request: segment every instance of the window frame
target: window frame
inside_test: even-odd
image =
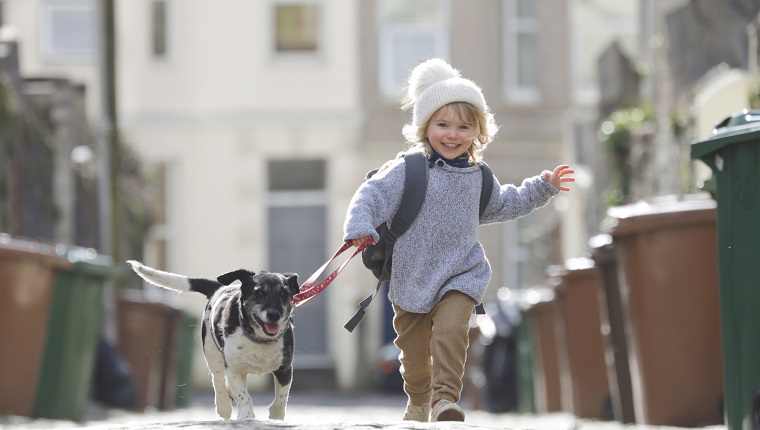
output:
[[[421,60],[433,57],[448,59],[450,51],[451,0],[440,0],[441,16],[441,22],[420,22],[392,23],[387,20],[386,3],[382,0],[376,2],[376,9],[378,36],[378,88],[381,95],[389,99],[398,100],[406,83],[406,75],[400,81],[396,81],[393,76],[397,66],[397,59],[394,52],[393,43],[397,36],[432,35],[435,47],[433,52],[423,58],[414,60]],[[410,73],[411,68],[404,73]]]
[[[504,28],[504,67],[505,97],[507,101],[514,104],[533,105],[541,102],[540,73],[536,74],[539,78],[536,85],[524,85],[518,81],[519,77],[518,66],[521,55],[518,44],[519,34],[533,34],[536,40],[536,49],[532,54],[535,58],[537,72],[541,71],[540,56],[540,23],[538,17],[538,13],[532,18],[518,16],[517,7],[518,0],[506,0],[505,3],[503,20],[506,24]],[[536,8],[540,7],[540,3],[535,3]]]
[[[167,60],[171,57],[172,49],[172,30],[173,26],[172,21],[172,11],[173,9],[172,0],[151,0],[149,15],[150,30],[149,41],[149,51],[151,59],[158,61],[163,61]],[[154,6],[158,3],[163,3],[164,7],[163,38],[164,53],[157,53],[155,49],[155,44],[156,30],[154,19]]]
[[[39,50],[41,58],[46,61],[70,63],[89,63],[97,60],[99,47],[98,30],[98,9],[94,1],[82,0],[66,0],[64,1],[45,1],[40,5],[39,20]],[[91,21],[91,46],[81,49],[57,46],[56,33],[53,28],[55,12],[68,12],[77,11],[88,14]]]
[[[325,51],[325,45],[326,41],[325,32],[325,3],[321,0],[270,0],[268,12],[271,18],[266,21],[270,24],[269,33],[269,49],[273,57],[278,59],[299,58],[313,58],[322,55]],[[313,5],[316,9],[316,18],[315,50],[286,50],[282,51],[277,48],[277,7],[286,5]]]

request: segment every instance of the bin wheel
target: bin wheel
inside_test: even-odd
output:
[[[752,400],[752,404],[750,414],[752,425],[753,430],[760,430],[760,385],[755,390]]]

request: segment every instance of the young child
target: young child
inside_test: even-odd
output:
[[[575,173],[565,164],[524,181],[520,187],[501,185],[494,177],[494,189],[483,216],[479,218],[479,203],[482,180],[480,166],[481,154],[498,130],[480,88],[441,59],[431,59],[418,65],[410,75],[404,109],[412,108],[414,118],[402,129],[412,151],[423,151],[429,160],[429,180],[424,202],[414,222],[395,243],[389,292],[394,311],[393,323],[397,336],[394,342],[400,349],[401,374],[408,399],[404,419],[419,421],[464,421],[464,411],[456,404],[460,399],[468,339],[469,320],[474,308],[482,299],[491,275],[491,269],[477,235],[479,225],[505,221],[526,215],[545,204],[559,192],[570,190],[562,184],[574,181],[570,174]],[[384,222],[389,223],[400,204],[405,179],[404,152],[361,185],[350,202],[344,226],[344,239],[357,247],[368,237],[378,241],[376,227]]]

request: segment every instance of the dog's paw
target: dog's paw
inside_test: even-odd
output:
[[[218,401],[216,404],[216,412],[222,419],[227,420],[231,419],[232,411],[232,407],[231,402]]]
[[[269,419],[272,420],[283,420],[285,415],[285,406],[275,405],[270,405],[269,410]]]
[[[270,411],[269,419],[272,420],[280,420],[278,421],[284,420],[284,412],[285,411],[281,412],[274,413]]]

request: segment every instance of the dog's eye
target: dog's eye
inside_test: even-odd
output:
[[[264,295],[264,291],[263,288],[259,287],[257,287],[252,290],[254,296],[260,297]]]

